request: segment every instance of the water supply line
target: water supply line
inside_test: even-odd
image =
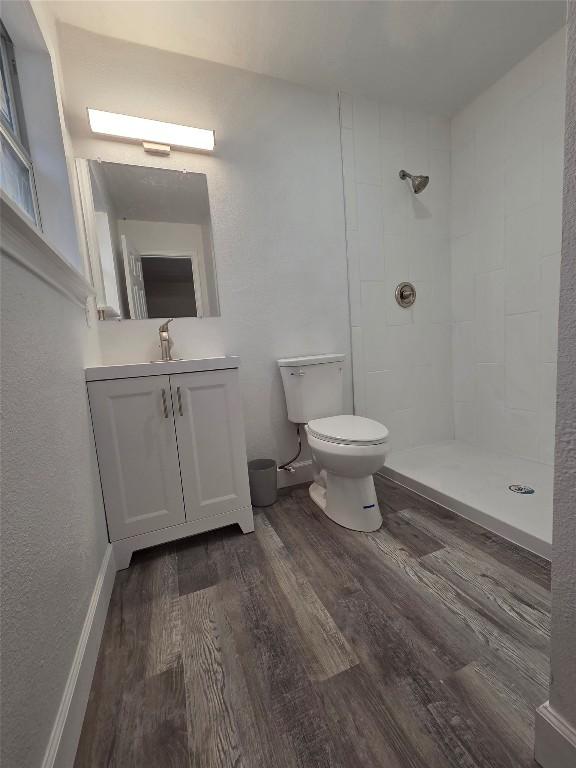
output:
[[[290,472],[295,472],[295,468],[291,466],[299,457],[301,453],[302,449],[302,443],[300,431],[300,424],[297,424],[296,429],[297,436],[298,442],[298,450],[295,456],[288,461],[278,467],[278,471],[282,470]]]

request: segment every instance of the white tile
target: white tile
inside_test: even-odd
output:
[[[343,128],[353,129],[354,125],[353,116],[353,99],[351,95],[341,92],[339,96],[340,102],[340,123]]]
[[[415,381],[414,388],[416,405],[434,409],[432,408],[441,403],[452,403],[452,388],[451,375],[449,370],[437,364],[431,365],[416,365],[413,370],[413,374]]]
[[[538,89],[541,84],[542,80],[540,53],[538,48],[528,56],[523,59],[508,72],[502,79],[507,92],[509,103],[513,104],[519,102],[531,93]]]
[[[383,236],[383,246],[385,273],[385,280],[392,289],[391,294],[393,297],[395,286],[400,282],[408,280],[411,272],[410,265],[410,252],[406,244],[408,236],[387,234]]]
[[[385,280],[384,244],[382,225],[381,196],[380,186],[364,184],[357,184],[358,220],[358,243],[361,280]]]
[[[413,307],[406,308],[399,306],[395,299],[394,293],[395,291],[395,285],[392,285],[388,291],[386,297],[386,319],[389,326],[410,325],[414,322]]]
[[[395,411],[389,415],[386,425],[390,432],[390,443],[391,451],[396,452],[410,447],[415,444],[415,431],[414,427],[415,419],[415,413],[413,409],[409,409],[401,411]]]
[[[545,363],[540,366],[540,406],[542,410],[553,414],[556,408],[557,388],[557,367],[556,363]]]
[[[358,241],[358,233],[353,231],[347,231],[347,256],[348,278],[348,286],[350,306],[351,326],[360,325],[362,321],[361,309],[360,270],[360,265]]]
[[[431,150],[430,157],[430,181],[425,194],[435,222],[447,232],[449,229],[451,190],[450,192],[451,179],[450,156],[449,152],[445,152],[438,150]]]
[[[416,301],[413,306],[412,310],[413,314],[413,321],[419,328],[431,324],[440,324],[447,325],[450,321],[451,316],[450,309],[450,298],[447,289],[447,280],[436,279],[431,281],[414,281],[414,285],[417,293]]]
[[[503,167],[506,159],[507,150],[506,139],[506,124],[504,116],[491,113],[486,118],[479,123],[476,130],[476,147],[478,168],[488,168],[494,171]]]
[[[541,223],[541,256],[560,251],[562,231],[562,205],[563,183],[564,151],[561,133],[558,137],[548,135],[543,139],[542,150],[541,187],[541,205],[540,209]]]
[[[415,380],[412,367],[406,366],[395,370],[376,372],[370,372],[366,374],[366,396],[368,410],[376,420],[386,421],[389,414],[393,411],[409,409],[415,405]]]
[[[380,114],[378,102],[362,98],[354,98],[354,127],[356,174],[356,181],[371,184],[377,184],[381,181],[380,148]]]
[[[341,132],[343,173],[343,177],[345,208],[347,231],[352,230],[356,230],[358,226],[357,219],[357,208],[355,174],[354,145],[354,140],[353,131],[350,129],[343,128]]]
[[[410,280],[429,281],[442,278],[448,281],[450,272],[450,247],[446,232],[438,232],[430,235],[411,231],[409,229],[406,235],[406,243],[410,258]]]
[[[478,222],[475,245],[476,249],[475,253],[476,257],[476,269],[477,273],[488,272],[504,268],[505,237],[505,220],[503,215],[500,214]]]
[[[505,211],[509,215],[529,207],[538,205],[541,197],[541,172],[542,152],[540,144],[534,149],[534,153],[527,153],[513,162],[507,163],[502,180],[502,185],[505,192]]]
[[[451,160],[451,219],[450,223],[452,236],[457,237],[467,234],[472,231],[475,225],[477,188],[473,181],[476,176],[475,147],[472,143],[460,152],[452,155]]]
[[[539,422],[536,414],[529,411],[515,410],[508,409],[506,412],[506,449],[515,455],[525,458],[537,460],[539,456]]]
[[[542,303],[542,308],[551,308],[557,310],[559,305],[560,281],[561,253],[557,252],[542,259],[540,264],[541,274],[541,282],[540,287]]]
[[[544,117],[544,91],[540,88],[535,90],[519,101],[510,103],[507,115],[507,158],[514,165],[524,161],[527,157],[534,156],[539,143]]]
[[[479,405],[494,409],[503,404],[505,393],[505,368],[503,365],[485,364],[478,364],[476,368],[476,400]]]
[[[430,115],[428,118],[428,142],[430,151],[437,150],[448,152],[450,151],[450,122],[446,117]]]
[[[543,362],[556,362],[558,353],[558,311],[557,307],[545,307],[540,314],[540,357]]]
[[[388,104],[381,104],[380,109],[380,127],[382,147],[392,147],[394,152],[401,152],[404,144],[404,112],[402,108]]]
[[[506,431],[504,422],[505,416],[505,408],[503,403],[491,404],[477,403],[476,410],[476,437],[478,445],[491,450],[501,451],[505,445]]]
[[[443,402],[433,404],[433,406],[428,406],[421,402],[415,407],[414,432],[415,445],[423,445],[432,444],[441,441],[452,439],[454,435],[453,424],[453,415],[451,403]]]
[[[406,361],[413,359],[415,340],[416,336],[415,331],[415,326],[412,324],[404,324],[402,325],[388,326],[386,330],[386,365],[380,369],[394,369],[406,366]]]
[[[364,415],[366,410],[364,360],[362,336],[362,328],[354,325],[351,330],[352,362],[354,397],[354,413],[357,415]]]
[[[564,76],[566,67],[566,28],[562,27],[560,30],[546,40],[540,47],[540,64],[542,81],[545,83],[550,80],[562,80]]]
[[[382,282],[361,282],[361,299],[362,333],[364,353],[365,370],[369,371],[386,370],[391,367],[388,361],[385,302],[386,298],[386,285]]]
[[[477,275],[475,279],[476,337],[476,360],[480,363],[502,363],[504,359],[504,270],[497,270],[492,272]]]
[[[404,234],[407,230],[406,224],[410,206],[410,192],[399,178],[397,168],[395,163],[394,169],[383,174],[381,204],[383,224],[383,231],[387,234]]]
[[[412,111],[406,111],[404,114],[404,142],[405,162],[410,166],[406,169],[412,173],[417,174],[425,174],[429,172],[428,132],[428,122],[427,117],[424,113]]]
[[[455,422],[454,427],[456,440],[461,440],[465,442],[472,443],[476,442],[476,413],[474,403],[456,402],[454,405],[454,416]]]
[[[474,140],[477,121],[477,116],[474,103],[472,103],[456,114],[452,119],[450,123],[451,137],[451,149],[453,153],[460,152]]]
[[[451,361],[452,357],[451,346],[451,324],[430,323],[416,326],[414,326],[414,340],[412,353],[416,364],[421,365],[431,365],[436,364],[444,366],[449,372],[451,369]]]
[[[541,414],[540,418],[539,437],[539,460],[545,464],[554,465],[555,453],[555,420],[549,418],[548,414]]]
[[[457,322],[474,319],[475,294],[474,283],[475,249],[475,238],[472,233],[452,240],[451,245],[451,272],[452,294],[452,310],[453,320]]]
[[[503,170],[500,168],[485,173],[477,181],[475,187],[475,223],[477,226],[478,221],[484,221],[491,218],[495,218],[503,212],[507,204]]]
[[[539,376],[540,372],[539,351],[539,332],[540,320],[539,313],[533,313],[514,315],[506,317],[506,403],[509,408],[534,411],[538,410]]]
[[[475,358],[475,329],[472,321],[453,324],[453,345],[452,350],[454,390],[453,394],[455,402],[473,402],[475,395],[475,375],[476,371]]]
[[[505,308],[507,314],[522,313],[533,311],[539,309],[540,299],[539,244],[540,243],[539,214],[538,205],[511,215],[506,221],[505,270],[505,281],[506,291]]]

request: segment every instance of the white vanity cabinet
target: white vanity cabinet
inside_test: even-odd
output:
[[[254,529],[250,503],[244,435],[236,358],[228,358],[92,368],[87,370],[89,398],[110,541],[114,543],[118,567],[126,567],[134,550],[238,522],[245,533]]]

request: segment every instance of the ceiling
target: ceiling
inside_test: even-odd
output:
[[[318,88],[347,91],[450,115],[463,107],[565,23],[566,3],[553,0],[401,0],[325,2],[203,2],[163,0],[130,0],[72,2],[57,0],[49,2],[59,20],[103,35],[216,62]]]
[[[120,219],[176,223],[201,224],[211,221],[206,176],[203,174],[128,165],[117,163],[90,161],[91,165],[96,167],[97,176],[103,183],[116,215]]]

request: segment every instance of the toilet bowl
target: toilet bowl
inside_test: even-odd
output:
[[[312,500],[335,522],[344,527],[359,531],[375,531],[381,526],[382,521],[372,475],[384,465],[388,450],[388,431],[385,426],[373,420],[358,416],[344,415],[311,420],[305,429],[315,466],[315,478],[309,490]]]

